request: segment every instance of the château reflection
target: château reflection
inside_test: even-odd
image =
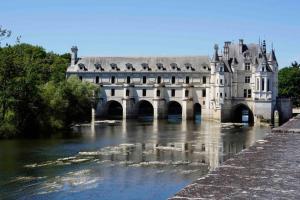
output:
[[[96,137],[118,137],[117,133],[122,135],[122,142],[118,144],[109,146],[93,151],[87,151],[79,152],[79,157],[88,156],[93,156],[102,161],[107,161],[115,163],[121,163],[129,166],[154,167],[167,165],[175,167],[181,166],[185,169],[202,169],[205,171],[216,168],[221,163],[235,154],[248,147],[256,140],[260,138],[260,128],[245,126],[239,126],[232,124],[222,124],[209,121],[202,121],[198,119],[193,122],[189,121],[175,120],[170,121],[164,120],[147,120],[143,122],[139,122],[124,120],[119,123],[108,125],[102,125],[96,126],[93,135]],[[88,132],[88,129],[84,130],[81,128],[81,132]]]

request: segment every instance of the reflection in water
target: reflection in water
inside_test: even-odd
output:
[[[160,120],[148,121],[121,121],[115,124],[99,124],[94,127],[86,126],[76,127],[76,131],[80,133],[69,139],[54,139],[32,141],[28,143],[23,141],[10,141],[10,145],[6,145],[6,141],[0,141],[0,146],[6,149],[0,152],[1,161],[0,166],[1,173],[0,178],[0,196],[14,199],[24,197],[28,198],[75,199],[83,199],[87,197],[91,199],[142,199],[140,195],[145,195],[151,199],[165,199],[173,194],[185,185],[206,174],[209,170],[214,169],[222,162],[250,145],[255,141],[264,137],[269,129],[260,127],[236,126],[232,124],[221,124],[209,121],[202,121],[198,119],[194,122],[186,121],[169,122]],[[7,152],[17,152],[14,154],[7,154]],[[18,145],[11,145],[12,142]],[[10,161],[10,165],[5,164]]]

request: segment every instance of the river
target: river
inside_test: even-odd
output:
[[[119,121],[115,124],[98,124],[93,127],[86,125],[76,126],[73,133],[67,134],[56,134],[50,138],[44,139],[24,140],[20,139],[10,140],[0,140],[0,199],[99,199],[103,200],[126,199],[156,199],[166,199],[191,182],[203,176],[226,160],[265,136],[270,131],[270,127],[226,124],[222,124],[212,121],[193,121],[183,122],[162,120],[158,121]]]

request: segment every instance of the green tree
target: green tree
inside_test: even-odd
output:
[[[91,95],[96,88],[93,84],[83,83],[75,77],[66,80],[65,76],[65,72],[70,61],[70,54],[59,55],[52,52],[46,52],[42,47],[25,44],[17,44],[13,46],[9,45],[0,49],[0,137],[9,137],[14,135],[35,136],[39,130],[55,130],[69,127],[71,124],[84,121],[90,118]]]
[[[292,63],[290,67],[286,67],[279,70],[278,76],[279,86],[279,96],[284,97],[288,97],[292,98],[294,106],[300,106],[300,66],[296,61]]]
[[[91,109],[93,93],[97,90],[97,86],[91,83],[85,82],[81,82],[77,76],[73,76],[68,79],[60,82],[55,83],[54,81],[50,81],[41,87],[41,94],[46,110],[47,115],[41,116],[45,127],[53,129],[59,129],[68,128],[75,123],[82,122],[90,121]]]

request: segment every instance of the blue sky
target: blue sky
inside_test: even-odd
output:
[[[237,42],[239,38],[244,38],[245,42],[258,42],[259,38],[266,39],[269,50],[273,41],[280,67],[288,65],[295,60],[300,61],[300,11],[300,1],[294,0],[253,0],[249,1],[239,0],[229,0],[223,1],[215,0],[209,1],[191,0],[81,0],[10,0],[1,2],[0,13],[0,25],[13,31],[12,38],[6,42],[14,43],[16,36],[22,35],[21,41],[42,46],[48,50],[60,53],[68,52],[72,45],[78,45],[80,56],[97,55],[101,56],[116,55],[212,55],[215,42],[222,46],[225,40]]]

